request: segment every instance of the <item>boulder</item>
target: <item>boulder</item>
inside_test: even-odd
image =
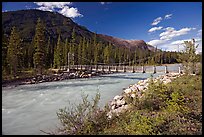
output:
[[[141,91],[144,89],[144,86],[138,86],[138,90]]]
[[[116,95],[114,98],[114,100],[121,100],[123,97],[124,96]]]
[[[127,89],[126,89],[123,91],[127,94],[131,93],[132,90],[129,88]]]
[[[132,99],[133,98],[137,96],[135,94],[131,94]]]
[[[117,100],[116,102],[116,106],[120,107],[121,106],[125,104],[126,104],[125,100]]]

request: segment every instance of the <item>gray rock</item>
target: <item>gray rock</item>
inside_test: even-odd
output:
[[[123,91],[127,94],[131,93],[132,90],[129,88],[127,89],[126,89]]]
[[[124,96],[116,95],[114,98],[114,100],[121,100],[123,97]]]
[[[117,106],[121,106],[125,104],[126,103],[125,100],[117,100],[116,103]]]

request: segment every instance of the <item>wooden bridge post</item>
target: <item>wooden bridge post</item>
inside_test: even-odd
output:
[[[178,67],[178,73],[181,74],[181,69],[182,68]]]
[[[132,68],[132,73],[135,73],[135,70],[133,65]]]
[[[142,68],[142,73],[145,73],[145,70],[143,65]]]
[[[165,73],[169,73],[167,67],[167,65],[165,65]]]
[[[156,71],[156,66],[154,66],[153,68],[153,72],[155,75]]]
[[[126,72],[126,68],[127,67],[123,66],[123,71]]]
[[[68,64],[67,68],[67,72],[71,71],[70,70],[70,66]]]
[[[92,73],[92,65],[90,65],[90,70]]]
[[[111,72],[110,66],[108,66],[108,72]]]
[[[95,65],[96,73],[98,70],[98,65]]]
[[[102,65],[102,72],[104,72],[104,65]]]
[[[118,66],[115,66],[115,72],[118,72]]]

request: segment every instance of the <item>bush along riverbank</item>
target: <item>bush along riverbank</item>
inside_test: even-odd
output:
[[[115,96],[113,100],[103,108],[99,108],[97,104],[100,98],[98,93],[93,101],[93,102],[88,101],[86,96],[83,97],[83,102],[76,107],[70,110],[64,109],[60,109],[57,115],[62,125],[58,130],[47,134],[86,134],[90,135],[105,134],[113,134],[120,135],[118,134],[151,135],[172,135],[176,134],[181,135],[202,135],[202,75],[188,75],[172,74],[174,73],[156,77],[155,79],[149,77],[147,80],[143,80],[131,86],[123,91],[122,95]]]

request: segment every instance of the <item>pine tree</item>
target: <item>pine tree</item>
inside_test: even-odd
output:
[[[104,50],[104,63],[109,64],[110,64],[110,50],[109,46],[106,46]]]
[[[83,37],[82,48],[82,58],[81,56],[82,60],[82,65],[85,65],[86,63],[86,59],[85,61],[86,55],[86,43],[85,45],[86,41],[85,37]]]
[[[46,44],[45,33],[45,27],[41,21],[40,18],[39,18],[37,22],[35,34],[34,39],[34,45],[35,49],[33,59],[34,63],[34,67],[38,73],[42,74],[42,71],[45,67],[46,60],[45,62],[46,56],[46,46],[47,42]]]
[[[52,63],[51,58],[51,45],[50,41],[51,41],[49,36],[46,50],[46,56],[47,54],[46,59],[46,67],[51,67],[51,61]]]
[[[60,37],[60,36],[59,34],[57,44],[54,50],[54,68],[58,68],[63,65],[63,49]]]
[[[57,46],[55,46],[54,51],[54,61],[52,62],[54,62],[53,66],[54,68],[58,68],[60,66],[59,57]]]
[[[71,55],[70,58],[71,56],[70,63],[74,65],[75,63],[75,59],[77,58],[74,58],[75,54],[77,50],[76,49],[76,42],[75,44],[76,40],[75,27],[74,27],[72,31],[71,37],[70,50],[69,50],[71,54],[69,55]]]
[[[64,64],[67,65],[68,65],[68,58],[69,46],[68,39],[66,38],[64,47],[64,51],[63,56],[64,54]]]
[[[78,60],[78,65],[81,65],[82,63],[82,57],[81,59],[82,55],[82,46],[83,42],[81,37],[80,40],[78,47],[78,58],[77,56]]]
[[[32,41],[28,46],[28,59],[27,57],[28,61],[29,64],[28,65],[29,68],[33,68],[34,66],[33,56],[34,54],[35,49],[34,44],[34,38]]]
[[[4,33],[3,31],[2,34],[2,72],[6,74],[7,72],[7,66],[8,68],[7,59],[7,50],[8,46],[7,48],[8,42],[8,40],[5,34]]]
[[[92,61],[95,65],[96,64],[98,60],[97,61],[98,56],[97,58],[98,54],[97,53],[98,51],[96,37],[96,33],[94,33],[93,40],[93,44],[91,44],[90,48],[91,52],[89,53],[92,55],[89,55],[95,58],[91,58],[91,63]]]
[[[199,44],[195,45],[195,39],[192,39],[192,41],[184,41],[184,50],[182,55],[181,58],[182,59],[186,74],[193,73],[195,73],[195,63],[198,62],[198,56],[196,54],[196,47],[197,49],[198,45]]]
[[[99,60],[99,47],[100,45],[98,43],[96,46],[95,44],[94,51],[94,63],[96,66]]]
[[[19,36],[17,32],[15,27],[13,27],[11,33],[9,40],[8,48],[7,53],[7,59],[9,66],[10,74],[14,76],[15,78],[17,73],[17,71],[20,69],[22,68],[19,68],[21,62],[19,60],[19,55],[22,55],[18,52],[21,52],[21,43],[20,43],[21,41]]]
[[[61,43],[61,38],[59,34],[57,45],[58,52],[59,58],[59,67],[62,66],[63,66],[64,62],[63,53],[64,47],[62,41]]]
[[[85,61],[86,63],[85,64],[87,65],[91,63],[91,57],[92,59],[91,54],[90,45],[89,38],[86,42],[86,47],[85,51],[86,55],[85,53],[86,57],[85,55]]]

